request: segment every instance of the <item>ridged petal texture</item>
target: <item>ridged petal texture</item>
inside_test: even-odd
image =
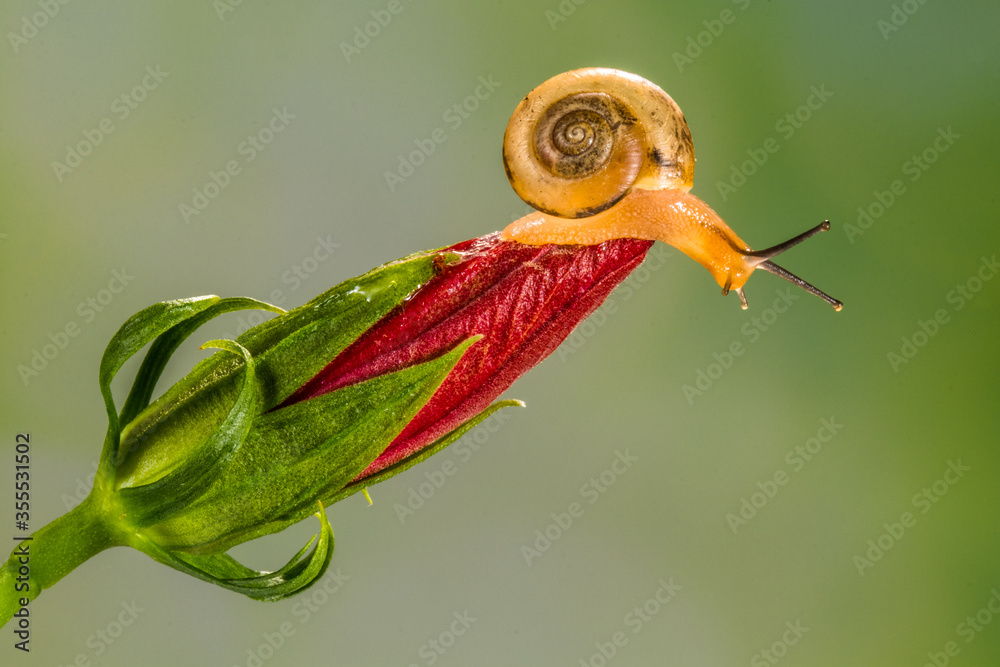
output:
[[[498,233],[466,241],[437,252],[458,253],[460,260],[449,264],[403,304],[374,325],[285,401],[286,406],[432,359],[476,334],[484,337],[471,346],[434,395],[384,451],[354,481],[365,479],[420,450],[483,410],[524,373],[550,354],[642,261],[652,242],[643,240],[619,239],[591,246],[525,245],[501,240]]]

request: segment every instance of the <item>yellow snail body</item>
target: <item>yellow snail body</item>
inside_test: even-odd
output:
[[[528,94],[514,111],[504,138],[504,166],[512,186],[521,198],[538,211],[513,222],[502,233],[502,238],[526,244],[595,244],[615,238],[660,240],[674,246],[709,269],[725,295],[732,289],[740,296],[742,308],[748,307],[742,286],[757,267],[792,281],[841,310],[842,304],[769,260],[773,257],[830,226],[828,221],[778,246],[754,253],[709,206],[691,193],[695,160],[690,130],[679,107],[663,90],[641,77],[614,69],[592,68],[567,72],[546,81]]]

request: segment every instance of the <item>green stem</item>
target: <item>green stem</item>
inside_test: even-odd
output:
[[[90,496],[74,509],[35,532],[29,539],[18,542],[10,557],[0,568],[0,626],[6,624],[21,607],[21,599],[33,600],[45,589],[50,587],[78,566],[104,549],[122,544],[121,535],[107,524],[105,513]],[[29,572],[26,576],[21,568],[25,566],[24,559]]]

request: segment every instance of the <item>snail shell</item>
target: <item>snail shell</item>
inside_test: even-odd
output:
[[[608,68],[590,68],[566,72],[550,79],[529,93],[514,111],[505,134],[503,150],[504,165],[511,184],[522,199],[536,209],[563,218],[589,217],[614,205],[635,188],[689,190],[693,183],[695,159],[691,133],[679,107],[660,87],[636,75]]]

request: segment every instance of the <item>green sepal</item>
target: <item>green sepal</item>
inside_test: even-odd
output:
[[[323,498],[324,504],[328,506],[351,495],[399,474],[442,450],[456,441],[499,409],[506,407],[525,407],[524,402],[516,399],[508,399],[495,402],[473,417],[463,423],[458,427],[435,441],[431,445],[408,457],[403,459],[371,476],[349,484],[333,494]]]
[[[272,410],[329,364],[336,356],[438,273],[442,262],[452,262],[458,257],[456,253],[415,255],[386,264],[363,275],[342,282],[298,308],[249,330],[236,339],[250,350],[257,361],[263,411]]]
[[[248,349],[256,362],[259,414],[271,410],[322,369],[338,354],[417,289],[433,277],[438,269],[440,254],[402,259],[337,285],[304,305],[254,327],[235,339]],[[197,364],[188,375],[170,388],[123,428],[121,449],[126,460],[119,468],[118,482],[122,486],[139,486],[164,474],[174,460],[202,442],[218,427],[235,398],[243,363],[229,355],[215,354]]]
[[[177,324],[156,338],[145,356],[120,414],[120,424],[127,424],[149,405],[155,387],[168,361],[179,345],[195,331],[210,320],[222,314],[240,310],[263,310],[281,314],[285,313],[283,308],[247,297],[222,298],[203,311]]]
[[[476,335],[435,359],[282,408],[258,417],[245,443],[228,462],[225,474],[179,515],[145,529],[152,539],[168,548],[196,553],[217,553],[243,542],[281,530],[309,516],[316,501],[347,485],[378,457],[431,397],[469,347],[481,338]]]
[[[100,470],[95,480],[95,487],[105,488],[111,484],[120,461],[121,427],[146,406],[160,374],[176,347],[197,328],[213,317],[234,310],[252,308],[284,312],[277,307],[249,298],[221,298],[214,295],[160,302],[147,307],[126,320],[109,342],[102,357],[99,373],[99,383],[109,420],[109,425],[101,458]],[[111,383],[123,364],[150,341],[154,341],[146,355],[120,414],[118,414],[110,389]]]
[[[199,569],[208,574],[220,579],[241,579],[250,577],[259,576],[261,572],[248,568],[227,553],[204,555],[197,555],[180,552],[172,552],[174,556],[190,565]]]
[[[222,424],[208,438],[205,442],[185,457],[180,464],[164,476],[145,485],[120,489],[118,496],[127,515],[126,520],[135,527],[143,527],[165,520],[185,508],[206,490],[228,467],[228,462],[245,440],[254,420],[256,404],[255,362],[247,349],[232,340],[213,340],[204,344],[202,348],[215,347],[243,357],[244,365],[243,380],[237,397]]]
[[[99,385],[108,416],[109,424],[98,476],[100,482],[105,483],[113,473],[117,464],[120,439],[120,424],[118,414],[111,391],[111,383],[121,366],[145,345],[167,330],[205,310],[220,300],[216,295],[204,296],[156,303],[133,315],[122,325],[109,342],[102,357],[99,372]],[[100,483],[95,480],[95,487]]]
[[[323,575],[331,562],[334,548],[334,533],[323,508],[319,503],[319,511],[314,514],[321,522],[321,530],[280,569],[273,572],[260,572],[247,568],[228,555],[220,554],[207,556],[186,554],[168,550],[147,539],[138,539],[132,546],[160,562],[194,577],[259,601],[277,601],[291,596],[309,587]]]

